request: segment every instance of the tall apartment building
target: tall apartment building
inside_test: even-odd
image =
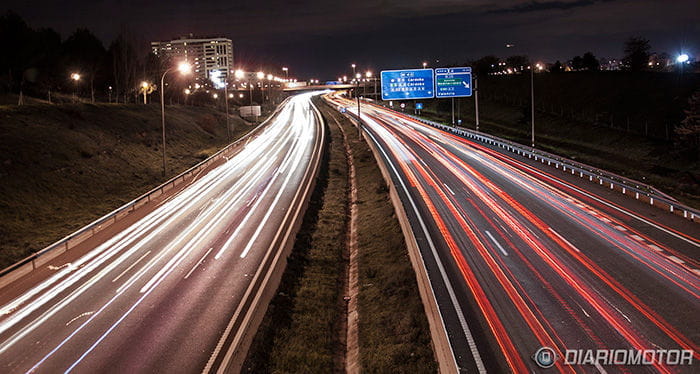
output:
[[[232,40],[225,38],[195,38],[191,34],[175,40],[158,42],[151,42],[152,52],[158,56],[165,56],[180,60],[185,60],[192,64],[195,80],[204,83],[209,82],[209,78],[212,71],[220,71],[220,77],[225,79],[229,77],[233,68],[233,55]]]

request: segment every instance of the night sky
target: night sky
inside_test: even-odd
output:
[[[374,70],[419,66],[426,60],[432,66],[454,65],[489,54],[501,56],[525,54],[542,61],[566,60],[591,50],[598,57],[620,58],[624,40],[631,36],[643,36],[651,41],[652,51],[676,54],[682,50],[695,57],[700,53],[700,0],[577,0],[541,1],[483,0],[467,1],[447,0],[353,1],[339,2],[327,0],[305,1],[180,1],[25,1],[5,0],[4,7],[20,14],[34,27],[53,27],[65,38],[77,27],[87,27],[103,40],[105,47],[123,29],[129,29],[142,44],[144,53],[148,52],[148,41],[167,40],[188,34],[230,37],[233,41],[236,65],[254,70],[263,65],[289,66],[291,77],[331,79],[351,71],[350,63],[357,63],[358,68]],[[506,43],[515,44],[513,48],[506,49]]]

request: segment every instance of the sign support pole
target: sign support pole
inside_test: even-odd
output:
[[[476,130],[478,133],[479,129],[479,116],[478,95],[478,88],[477,83],[478,79],[475,75],[474,80],[474,86],[475,102],[475,106],[476,126]]]
[[[454,97],[451,98],[452,108],[452,124],[454,127],[455,123],[455,112]]]

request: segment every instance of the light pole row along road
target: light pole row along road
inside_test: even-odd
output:
[[[244,343],[255,332],[246,327],[265,312],[254,308],[270,289],[265,284],[282,272],[274,263],[284,263],[284,253],[293,241],[319,166],[324,134],[319,112],[311,104],[311,93],[292,97],[271,121],[225,162],[207,173],[196,177],[187,187],[161,201],[129,226],[112,232],[85,253],[69,262],[61,255],[46,266],[44,277],[18,294],[13,287],[22,287],[23,281],[2,290],[3,299],[0,309],[0,372],[76,372],[95,373],[110,372],[131,373],[142,372],[193,373],[222,371],[245,353]],[[13,293],[11,300],[3,300]]]
[[[541,347],[551,347],[559,358],[547,372],[698,372],[698,343],[700,339],[700,236],[697,224],[642,204],[579,179],[566,179],[564,174],[430,127],[400,114],[377,106],[364,104],[362,110],[363,128],[389,172],[413,231],[439,310],[440,327],[446,332],[455,365],[463,372],[544,372],[531,357]],[[693,365],[670,366],[665,363],[631,367],[564,364],[566,349],[672,349],[693,350]],[[330,99],[336,107],[346,107],[348,112],[356,113],[355,102],[336,97]]]

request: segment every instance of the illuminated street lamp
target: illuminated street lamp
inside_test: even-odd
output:
[[[77,90],[78,84],[81,78],[81,75],[78,73],[72,73],[70,76],[70,78],[74,81],[75,87],[73,96],[74,102],[77,102]]]
[[[161,77],[160,93],[161,105],[162,129],[162,173],[164,177],[166,174],[166,152],[165,123],[164,100],[164,80],[166,75],[171,71],[177,69],[182,75],[186,75],[191,73],[192,68],[190,64],[186,62],[181,62],[178,66],[169,68],[165,71]]]
[[[359,86],[359,82],[361,77],[361,73],[357,73],[356,75],[355,73],[356,83],[356,91],[355,93],[357,100],[358,130],[358,137],[361,136],[361,128],[360,105]],[[354,63],[353,65],[353,69],[355,67]]]
[[[686,63],[689,59],[689,55],[685,53],[681,53],[683,54],[678,55],[676,59],[676,62],[681,63]]]
[[[282,71],[286,72],[285,73],[285,78],[289,79],[288,78],[288,68],[286,67],[282,67]]]
[[[259,71],[258,73],[257,71],[256,77],[257,75],[257,79],[261,80],[265,78],[265,73],[261,71]]]
[[[424,69],[427,67],[427,62],[423,62],[422,65]]]
[[[356,74],[356,64],[352,63],[354,64],[351,64],[351,66],[353,70],[353,76],[357,75]]]
[[[147,95],[151,93],[152,92],[154,88],[152,85],[145,81],[143,81],[140,86],[140,90],[143,95],[143,98],[144,104],[147,104]]]

